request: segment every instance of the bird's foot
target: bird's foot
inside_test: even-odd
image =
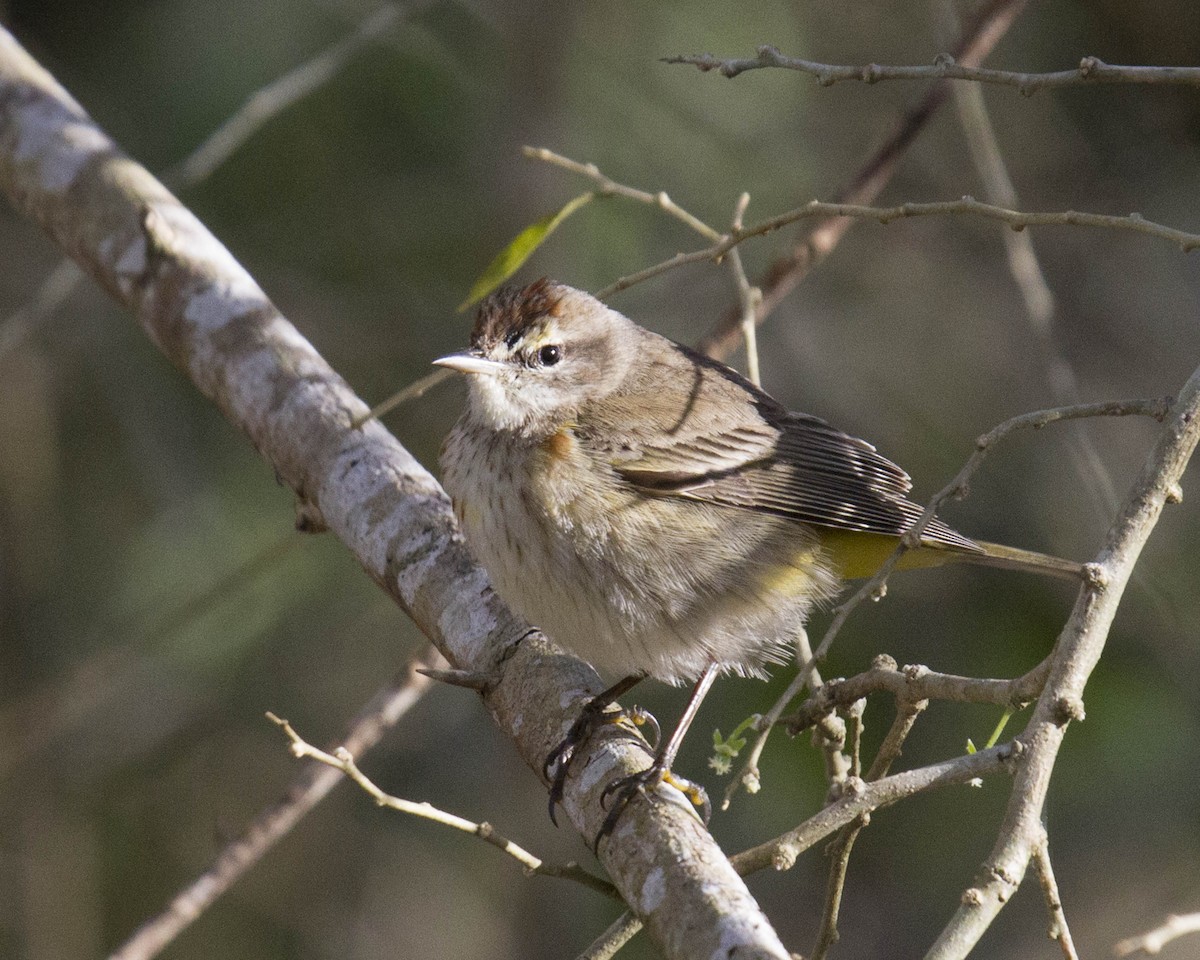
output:
[[[711,804],[704,788],[698,784],[674,773],[666,766],[661,758],[657,758],[654,763],[644,771],[617,779],[607,786],[601,796],[601,804],[608,808],[608,813],[593,843],[593,852],[597,852],[601,840],[612,832],[622,813],[634,797],[641,795],[653,800],[658,785],[665,783],[682,793],[700,812],[697,818],[707,826],[711,815]]]
[[[578,747],[597,730],[609,726],[616,726],[630,733],[637,743],[652,753],[657,749],[660,736],[660,728],[655,718],[647,711],[637,706],[626,709],[614,708],[611,700],[602,694],[587,703],[563,739],[548,756],[543,766],[543,775],[552,782],[549,797],[549,816],[557,827],[556,807],[561,802],[570,765]],[[650,735],[648,748],[640,728],[645,728]]]

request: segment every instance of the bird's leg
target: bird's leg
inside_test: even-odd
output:
[[[637,706],[626,710],[609,711],[613,703],[636,685],[644,676],[639,674],[627,676],[591,699],[583,708],[580,714],[568,731],[566,736],[548,756],[543,766],[543,775],[552,782],[549,797],[549,812],[552,822],[557,826],[555,809],[562,799],[566,777],[576,749],[600,726],[611,723],[619,724],[626,723],[636,727],[647,725],[652,732],[653,750],[658,748],[659,728],[654,716]]]
[[[670,769],[682,744],[683,740],[718,672],[718,665],[710,663],[695,685],[682,717],[667,741],[658,752],[652,765],[644,771],[619,779],[608,785],[602,795],[602,804],[611,796],[614,800],[593,844],[594,851],[601,840],[613,830],[621,814],[632,798],[639,794],[652,795],[650,791],[665,781],[680,791],[702,810],[704,824],[708,822],[711,808],[706,792],[701,786],[676,775]]]

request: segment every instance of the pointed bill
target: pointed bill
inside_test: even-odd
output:
[[[499,362],[464,353],[451,355],[434,360],[433,365],[444,367],[465,374],[479,374],[494,375],[505,369],[505,365]]]

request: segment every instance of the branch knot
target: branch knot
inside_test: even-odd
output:
[[[1082,699],[1073,695],[1065,695],[1056,699],[1053,709],[1055,721],[1061,726],[1073,720],[1082,721],[1086,716]]]

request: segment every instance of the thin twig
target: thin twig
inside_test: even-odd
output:
[[[296,777],[283,799],[262,812],[250,823],[239,837],[225,847],[209,867],[175,895],[165,910],[145,923],[110,955],[109,960],[147,960],[156,956],[202,915],[278,842],[342,780],[342,775],[332,768],[313,765]],[[352,722],[343,743],[346,748],[361,756],[377,743],[386,731],[395,725],[421,697],[433,682],[418,673],[419,666],[441,664],[445,662],[431,647],[410,662],[397,681],[375,695]]]
[[[736,248],[731,250],[728,259],[734,280],[742,315],[741,328],[746,350],[748,379],[756,386],[762,386],[756,335],[756,312],[762,298],[761,291],[750,284],[742,263],[740,253]],[[737,202],[731,224],[732,233],[736,234],[743,229],[743,218],[750,199],[749,193],[743,191]]]
[[[1050,924],[1047,935],[1058,942],[1065,960],[1080,960],[1077,952],[1067,922],[1053,870],[1048,847],[1048,836],[1043,825],[1040,836],[1033,846],[1032,857],[1050,916]]]
[[[576,960],[609,960],[643,928],[643,922],[629,910],[622,914],[578,956]]]
[[[925,699],[899,701],[897,705],[896,716],[865,778],[870,783],[887,776],[893,763],[901,756],[903,745],[920,715],[926,708],[929,701]]]
[[[911,203],[888,207],[880,207],[813,201],[725,237],[709,247],[676,255],[644,269],[620,278],[595,295],[601,299],[679,267],[706,261],[718,263],[735,247],[749,238],[764,235],[805,219],[836,217],[875,220],[884,225],[906,218],[937,216],[977,216],[1002,222],[1017,230],[1032,226],[1064,226],[1102,228],[1146,234],[1175,243],[1185,254],[1200,247],[1200,235],[1148,220],[1136,213],[1123,216],[1074,211],[1019,211],[979,201],[969,195],[957,200]]]
[[[865,813],[844,829],[830,844],[827,854],[832,861],[826,889],[826,900],[817,937],[811,953],[811,960],[824,960],[830,949],[839,941],[838,921],[849,861],[857,836],[870,821],[870,813]]]
[[[879,656],[868,670],[849,678],[832,680],[821,687],[792,714],[780,720],[790,735],[796,735],[819,721],[820,717],[876,692],[889,692],[900,706],[934,700],[1019,707],[1036,699],[1044,683],[1049,661],[1044,661],[1028,673],[1012,679],[975,678],[935,672],[922,665],[908,665],[898,669],[891,657]]]
[[[849,728],[848,734],[851,750],[850,754],[851,760],[850,775],[857,778],[862,778],[862,736],[865,726],[864,719],[867,702],[866,698],[860,698],[845,708],[843,712]]]
[[[1118,956],[1127,956],[1136,952],[1143,952],[1149,955],[1156,955],[1168,944],[1181,936],[1200,932],[1200,912],[1183,915],[1168,915],[1164,923],[1157,927],[1142,934],[1119,941],[1113,948]]]
[[[1104,547],[1091,565],[1071,615],[1055,645],[1049,676],[1028,724],[1018,740],[1026,747],[996,840],[973,885],[964,892],[961,904],[927,954],[928,960],[960,960],[967,956],[1021,884],[1042,827],[1044,805],[1058,753],[1070,721],[1084,717],[1083,690],[1104,649],[1114,616],[1143,548],[1167,504],[1179,500],[1179,481],[1200,440],[1200,372],[1198,368],[1184,385],[1117,517],[1109,529]]]
[[[844,751],[847,735],[847,724],[829,710],[813,726],[813,743],[821,751],[825,759],[826,775],[830,785],[830,797],[834,798],[839,795],[844,784],[852,772],[852,762]],[[798,632],[796,643],[798,664],[810,664],[814,659],[807,631],[802,625]],[[819,670],[814,664],[810,672],[810,682],[814,691],[821,691],[823,683]],[[727,807],[730,794],[727,790],[724,806]],[[730,789],[736,789],[736,780],[730,784]]]
[[[525,157],[542,161],[585,177],[596,183],[599,195],[619,196],[647,205],[657,207],[698,233],[713,241],[719,241],[723,235],[712,227],[676,204],[665,191],[649,192],[620,183],[603,174],[595,164],[576,161],[542,147],[524,146],[522,152]]]
[[[768,867],[780,870],[790,869],[802,853],[861,815],[937,787],[970,783],[980,778],[1009,768],[1012,760],[1021,754],[1021,744],[1013,742],[912,770],[903,771],[869,783],[848,784],[844,795],[786,833],[733,856],[730,861],[740,874],[745,875]]]
[[[677,204],[663,191],[653,193],[618,182],[601,172],[594,163],[583,163],[561,155],[548,149],[526,146],[521,149],[526,158],[535,159],[586,177],[596,184],[600,195],[618,196],[660,209],[712,242],[720,243],[726,236]],[[746,343],[747,363],[747,377],[756,385],[761,385],[756,339],[755,317],[762,292],[750,284],[737,249],[732,247],[724,258],[729,263],[742,316],[742,333]],[[735,236],[742,228],[742,218],[750,199],[748,193],[742,193],[736,204],[731,229]],[[611,286],[598,292],[597,296],[602,299],[617,291]]]
[[[78,266],[68,258],[63,258],[47,275],[30,301],[10,313],[0,321],[0,360],[19,346],[36,327],[41,320],[60,307],[77,288],[84,275]]]
[[[826,902],[817,938],[812,953],[812,960],[823,960],[829,950],[839,940],[838,922],[850,857],[858,835],[871,822],[870,812],[865,812],[844,828],[830,845],[828,854],[832,860],[826,893]],[[869,782],[877,781],[887,775],[892,763],[900,756],[903,744],[920,714],[928,704],[928,699],[898,698],[896,716],[865,779]],[[864,700],[858,698],[853,705],[861,711]]]
[[[1040,265],[1030,232],[1000,229],[1010,272],[1024,302],[1027,325],[1037,340],[1054,402],[1063,405],[1081,403],[1083,398],[1075,371],[1055,342],[1053,326],[1056,309],[1055,297]],[[982,88],[973,84],[958,84],[953,87],[954,101],[974,165],[983,184],[986,200],[1007,208],[1018,208],[1019,200],[987,111]],[[1090,435],[1081,432],[1069,440],[1068,445],[1079,479],[1091,492],[1096,503],[1104,506],[1109,516],[1117,507],[1117,493],[1110,472],[1100,456]]]
[[[743,73],[764,68],[782,68],[813,75],[821,86],[830,86],[838,82],[853,80],[870,84],[891,80],[962,80],[1016,87],[1022,95],[1029,96],[1042,89],[1100,83],[1200,85],[1200,67],[1128,66],[1108,64],[1094,56],[1084,56],[1076,69],[1039,73],[989,69],[959,64],[950,54],[940,54],[930,65],[835,65],[786,56],[773,46],[763,45],[757,48],[757,57],[742,59],[719,59],[709,54],[683,55],[662,59],[664,63],[693,65],[704,72],[715,71],[728,78],[733,78]]]
[[[189,187],[205,179],[269,121],[326,83],[358,53],[397,24],[404,12],[393,3],[385,3],[361,21],[352,31],[315,56],[257,90],[196,149],[164,174],[164,181],[174,187]]]
[[[835,199],[842,202],[866,204],[873,202],[890,181],[905,154],[948,95],[948,83],[940,82],[931,85],[917,105],[903,113],[880,145],[864,162],[851,179],[835,193]],[[755,324],[761,324],[799,283],[836,248],[843,236],[858,221],[847,217],[832,217],[816,223],[794,244],[789,252],[772,263],[757,285],[762,291],[762,300],[756,312]],[[960,63],[978,65],[993,49],[1027,5],[1027,0],[985,0],[965,25],[951,51]],[[718,358],[728,356],[742,339],[740,309],[736,306],[725,311],[713,329],[696,344],[701,351]]]
[[[1013,432],[1023,429],[1040,429],[1050,424],[1064,420],[1101,416],[1145,415],[1161,420],[1170,408],[1169,399],[1104,402],[1043,410],[1020,415],[998,425],[976,440],[976,449],[953,480],[930,501],[922,515],[899,540],[896,548],[873,577],[836,608],[832,619],[812,660],[801,668],[788,687],[767,712],[758,726],[759,733],[742,767],[726,792],[725,806],[737,785],[760,782],[758,762],[768,737],[789,703],[803,690],[815,665],[822,661],[850,614],[867,598],[883,596],[890,575],[906,551],[920,542],[920,536],[947,499],[966,496],[968,483],[994,445]]]
[[[338,746],[331,752],[323,751],[301,738],[288,721],[268,712],[267,717],[283,730],[290,742],[292,752],[297,758],[314,760],[343,773],[381,806],[424,819],[473,835],[511,857],[521,864],[527,875],[551,876],[575,881],[595,891],[623,902],[613,886],[572,862],[560,865],[549,864],[499,833],[487,822],[474,822],[442,810],[426,802],[414,802],[386,793],[360,770],[351,751],[344,746]]]
[[[453,375],[450,370],[440,368],[414,382],[389,397],[366,413],[352,419],[351,429],[359,429],[368,421],[381,418],[402,404],[418,399],[434,387],[450,379]]]

